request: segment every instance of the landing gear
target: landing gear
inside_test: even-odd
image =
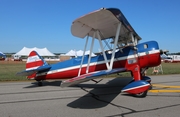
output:
[[[146,97],[147,95],[148,89],[149,91],[150,84],[147,82],[143,80],[138,80],[140,81],[134,81],[125,86],[122,90],[122,92],[126,92],[130,94],[135,97],[142,98]]]
[[[42,81],[38,81],[38,86],[42,86]]]
[[[146,81],[150,84],[149,89],[146,91],[136,94],[134,94],[135,97],[142,98],[146,97],[147,95],[148,90],[149,90],[151,90],[152,89],[151,80],[149,77],[143,77],[142,79]],[[134,82],[134,81],[133,79],[130,83]]]
[[[134,78],[131,82],[122,89],[122,92],[126,92],[133,95],[134,97],[143,98],[147,96],[147,93],[151,86],[150,85],[151,79],[149,77],[145,76],[145,71],[148,67],[141,69],[139,65],[137,65],[139,64],[135,65],[129,68],[130,72],[131,70],[132,75]]]
[[[147,96],[147,92],[149,91],[145,91],[140,93],[134,95],[134,96],[139,98],[143,98]]]

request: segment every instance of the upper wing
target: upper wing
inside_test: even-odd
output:
[[[49,65],[44,65],[46,66],[41,66],[35,69],[27,70],[22,71],[17,73],[16,75],[23,76],[28,76],[34,74],[36,72],[42,71],[45,70],[50,69],[52,67]]]
[[[66,80],[61,83],[61,87],[65,87],[81,83],[86,81],[90,81],[89,80],[97,78],[97,77],[102,75],[106,75],[119,72],[126,71],[126,69],[124,68],[117,68],[115,69],[109,70],[105,70],[93,72],[81,75],[81,76],[76,77]]]
[[[75,36],[82,38],[83,38],[88,35],[92,37],[93,37],[93,31],[98,30],[101,34],[101,39],[105,39],[110,38],[115,36],[118,24],[120,21],[122,24],[122,29],[120,33],[121,36],[128,36],[128,33],[132,32],[134,36],[135,37],[139,40],[141,39],[138,34],[137,34],[124,16],[122,12],[118,9],[114,8],[104,8],[90,13],[79,18],[74,21],[73,22],[71,28],[71,33]],[[97,38],[97,36],[94,37]]]

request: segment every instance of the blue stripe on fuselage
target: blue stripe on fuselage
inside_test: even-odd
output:
[[[52,66],[50,70],[50,71],[52,70],[66,68],[80,65],[81,63],[81,61],[82,57],[79,57],[75,58],[61,62],[54,64],[52,64]],[[153,50],[157,50],[159,49],[158,44],[156,41],[149,41],[147,42],[146,42],[139,44],[135,47],[139,48],[137,49],[137,53],[145,52]],[[119,51],[115,53],[115,58],[126,57],[130,55],[132,55],[136,53],[135,51],[134,53],[135,50],[133,46],[129,46],[127,47],[126,47],[122,49],[123,53]],[[97,62],[104,61],[104,59],[103,55],[99,55],[91,58],[91,63],[93,62]],[[87,64],[88,62],[89,55],[85,55],[83,64]],[[111,59],[111,54],[106,54],[108,60]],[[144,46],[146,43],[148,47],[146,48],[144,48]]]

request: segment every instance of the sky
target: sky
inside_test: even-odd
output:
[[[99,9],[103,7],[108,8],[117,8],[121,10],[131,25],[137,33],[142,39],[140,42],[144,42],[154,40],[158,42],[160,49],[167,50],[171,53],[180,52],[180,0],[0,0],[0,51],[6,53],[18,52],[24,47],[32,48],[35,47],[42,48],[46,47],[50,51],[54,53],[66,53],[71,50],[84,50],[85,39],[74,37],[71,33],[71,25],[74,20],[82,16],[91,12]],[[95,46],[97,52],[99,47]]]

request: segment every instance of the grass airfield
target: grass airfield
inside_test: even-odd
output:
[[[16,76],[16,73],[21,71],[25,70],[25,68],[26,62],[20,61],[0,61],[0,82],[9,81],[28,81],[25,76]],[[180,74],[180,63],[164,63],[160,64],[162,65],[163,74],[161,72],[158,74],[156,75],[162,75],[176,74]],[[128,72],[124,72],[126,73],[120,73],[119,75],[115,74],[114,74],[107,76],[102,76],[105,77],[116,77],[118,76],[123,77],[130,76],[130,73]],[[154,75],[153,73],[152,75],[153,68],[149,68],[146,75],[149,76]],[[57,63],[55,62],[47,62],[50,64]]]

